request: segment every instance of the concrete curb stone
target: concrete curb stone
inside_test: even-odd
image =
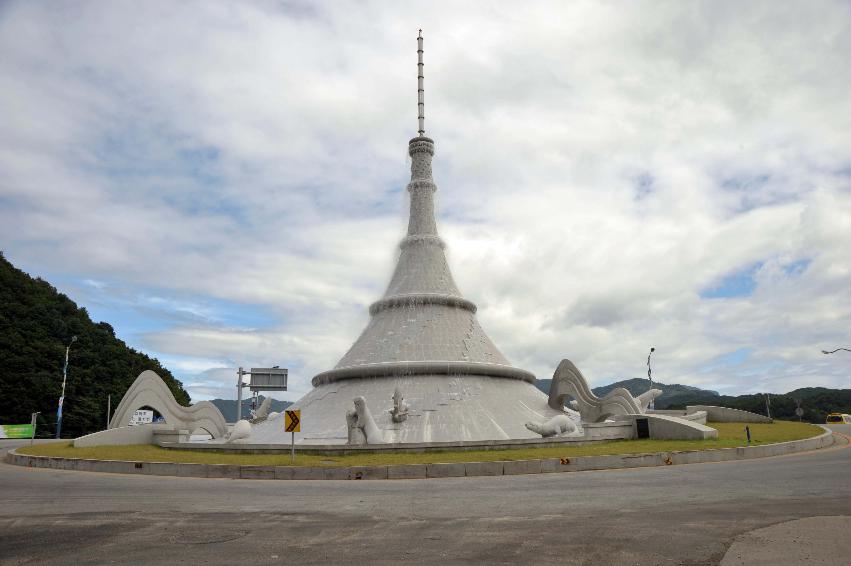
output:
[[[178,467],[177,463],[156,462],[148,463],[146,471],[148,475],[177,476],[178,474]],[[90,460],[81,460],[81,462],[94,462]]]
[[[434,463],[430,464],[426,464],[426,477],[431,478],[462,477],[466,476],[465,464],[461,463]]]
[[[469,462],[464,464],[465,468],[465,475],[469,477],[476,476],[496,476],[504,474],[504,461],[495,461],[493,462]]]
[[[540,474],[542,469],[542,460],[538,459],[539,460],[528,460],[506,461],[503,464],[503,474],[506,475],[534,474]]]
[[[241,466],[232,464],[207,464],[207,477],[212,478],[240,479],[240,470]]]
[[[293,470],[292,479],[297,480],[320,480],[325,479],[325,468],[319,467],[294,467]]]
[[[240,467],[240,479],[276,479],[276,474],[274,466],[255,466],[245,465]]]
[[[349,468],[349,479],[356,480],[367,479],[365,480],[380,479],[388,479],[388,466],[377,466],[373,467],[367,466],[354,466]]]
[[[427,464],[415,464],[411,465],[393,465],[387,466],[387,475],[388,479],[425,479],[427,476]]]
[[[204,478],[209,477],[209,471],[211,466],[206,464],[188,463],[178,463],[178,475],[182,477],[202,477]]]

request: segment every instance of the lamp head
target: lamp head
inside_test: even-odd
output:
[[[77,337],[75,334],[71,339],[71,343],[75,342],[77,341]]]

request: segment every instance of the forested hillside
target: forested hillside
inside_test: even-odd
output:
[[[111,394],[114,408],[138,374],[147,369],[157,372],[168,385],[178,402],[185,405],[189,404],[189,396],[180,382],[156,360],[129,347],[115,335],[113,328],[106,322],[93,323],[86,311],[45,281],[33,278],[15,267],[0,254],[0,424],[30,423],[30,414],[39,410],[39,436],[49,436],[55,433],[56,410],[61,388],[65,349],[72,336],[78,336],[71,349],[63,415],[62,436],[71,438],[105,428],[107,395]]]

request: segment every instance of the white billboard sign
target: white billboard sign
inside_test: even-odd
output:
[[[144,424],[149,424],[153,422],[153,416],[154,412],[151,410],[136,410],[131,417],[129,422],[129,426],[132,426]]]

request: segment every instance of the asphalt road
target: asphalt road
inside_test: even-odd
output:
[[[427,564],[719,564],[735,541],[726,563],[747,563],[748,552],[761,552],[754,541],[767,546],[761,530],[773,526],[781,532],[803,532],[795,540],[781,534],[771,546],[783,559],[782,543],[804,551],[819,544],[813,532],[836,542],[829,552],[840,554],[830,564],[851,563],[851,548],[844,541],[851,512],[851,449],[843,437],[836,446],[821,451],[759,460],[637,469],[521,476],[379,481],[273,481],[155,477],[32,469],[0,464],[0,564],[266,564],[270,563]],[[851,426],[838,426],[834,428],[851,436]]]

